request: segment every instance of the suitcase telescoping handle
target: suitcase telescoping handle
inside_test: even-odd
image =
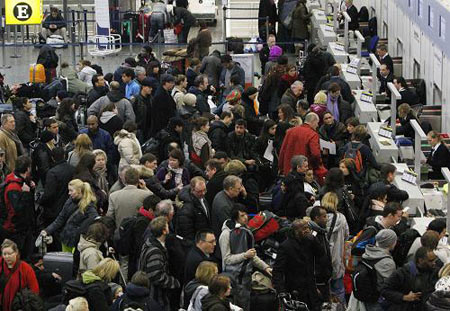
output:
[[[119,273],[122,281],[125,287],[127,284],[127,283],[120,267],[119,268]],[[117,261],[116,257],[115,257],[114,253],[111,253],[112,258]]]

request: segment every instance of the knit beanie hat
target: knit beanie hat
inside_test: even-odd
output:
[[[389,248],[396,243],[397,239],[397,235],[396,234],[393,230],[389,229],[384,229],[380,231],[379,231],[375,237],[376,242],[379,247],[384,248]]]
[[[276,61],[283,53],[283,52],[282,48],[277,45],[275,45],[271,47],[269,53],[269,61]]]
[[[195,106],[196,104],[197,99],[195,95],[191,93],[188,93],[184,95],[183,99],[183,103],[188,106]]]
[[[237,90],[233,90],[230,94],[226,96],[226,101],[229,102],[235,102],[241,99],[241,93]]]
[[[327,96],[324,91],[320,91],[315,95],[314,100],[314,104],[318,104],[325,105],[327,102]]]

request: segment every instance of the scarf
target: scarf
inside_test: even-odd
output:
[[[297,73],[293,76],[292,76],[287,73],[282,75],[281,79],[287,81],[289,85],[289,87],[298,79],[298,75]]]
[[[175,186],[176,187],[180,185],[183,186],[182,178],[183,172],[183,168],[180,168],[182,167],[176,169],[171,167],[172,166],[168,165],[168,170],[169,170],[176,176],[172,177],[174,178]]]
[[[2,306],[2,310],[6,311],[7,310],[11,310],[12,305],[15,295],[19,290],[19,278],[21,275],[20,270],[20,266],[21,262],[18,258],[13,268],[8,268],[4,259],[2,259],[1,274],[1,279],[2,283],[6,281],[3,292],[0,292],[1,301]],[[22,287],[24,285],[22,281]]]
[[[372,199],[371,201],[372,205],[371,203],[371,209],[377,211],[383,211],[385,206],[385,203],[374,199]]]
[[[0,129],[9,139],[13,140],[16,145],[17,155],[18,156],[23,155],[25,154],[25,150],[24,147],[17,134],[14,132],[9,131],[3,128]]]
[[[339,116],[340,118],[339,111],[338,102],[338,98],[334,99],[333,100],[331,96],[328,96],[327,101],[327,110],[333,113],[334,120],[339,121]]]
[[[94,168],[94,170],[97,176],[97,182],[100,189],[107,193],[109,192],[109,184],[107,178],[107,173],[106,166],[103,168]]]
[[[212,156],[212,152],[211,145],[212,145],[211,141],[206,133],[200,130],[198,131],[193,132],[192,139],[193,146],[195,153],[199,156],[201,156],[201,150],[205,144],[208,144],[208,148],[209,150],[210,156]]]

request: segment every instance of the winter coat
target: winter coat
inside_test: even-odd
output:
[[[346,135],[347,135],[346,128],[346,127],[343,123],[335,121],[334,120],[332,125],[328,125],[324,124],[319,128],[319,134],[321,139],[328,141],[334,141],[336,144],[336,150],[337,150],[342,147],[343,147]]]
[[[99,127],[109,133],[111,137],[114,137],[114,134],[119,131],[123,128],[123,121],[118,115],[111,111],[107,111],[103,113],[102,114],[99,119]]]
[[[379,260],[374,266],[377,273],[377,289],[380,293],[386,280],[394,273],[396,269],[396,265],[391,254],[388,249],[384,249],[378,246],[374,245],[367,245],[364,253],[362,256],[363,259],[370,260]]]
[[[435,291],[435,292],[431,294],[431,295],[426,303],[426,307],[425,310],[428,311],[439,311],[450,310],[450,292],[448,291]]]
[[[235,76],[237,76],[239,79],[239,83],[237,83],[243,87],[245,86],[245,73],[244,69],[240,66],[240,64],[235,62],[231,70],[231,72],[230,77]],[[228,69],[227,68],[223,68],[220,77],[220,83],[221,83],[227,87],[225,84],[225,81],[226,73]]]
[[[64,144],[67,144],[75,140],[78,134],[78,126],[76,122],[74,114],[70,115],[66,115],[61,118],[57,119],[59,120],[58,125],[59,123],[59,133]]]
[[[165,179],[165,177],[169,170],[168,163],[168,162],[169,161],[161,163],[156,175],[158,178],[162,183]],[[186,167],[182,167],[182,172],[181,181],[183,186],[185,186],[189,184],[190,180],[190,174],[187,168]],[[169,190],[174,189],[176,186],[175,175],[176,174],[172,173],[172,178],[166,183],[162,186]]]
[[[192,299],[192,306],[194,310],[195,311],[202,311],[202,300],[209,292],[208,286],[199,284],[195,279],[193,280],[197,286],[195,287],[193,292],[189,292],[189,296],[185,298],[185,302],[186,310],[189,306]],[[188,291],[186,288],[185,292],[185,296],[186,295]],[[189,282],[188,285],[190,284]]]
[[[97,74],[96,70],[95,70],[89,66],[86,66],[82,68],[82,69],[78,74],[78,78],[83,82],[89,85],[89,86],[93,86],[92,84],[92,80],[93,76]]]
[[[221,73],[222,67],[221,60],[219,54],[213,52],[210,56],[205,56],[202,60],[202,64],[200,69],[200,73],[206,74],[208,77],[208,83],[216,88],[218,88],[219,84],[219,78]]]
[[[53,24],[57,26],[57,30],[58,29],[65,27],[66,27],[66,22],[65,20],[59,12],[58,15],[55,17],[54,18],[51,14],[46,17],[43,23],[42,27],[49,29],[50,25]]]
[[[180,283],[169,271],[169,259],[166,247],[162,245],[160,241],[153,237],[151,237],[144,242],[139,261],[139,270],[146,272],[150,282],[150,291],[152,294],[151,298],[158,302],[162,306],[170,306],[168,294],[169,291],[180,287]]]
[[[21,289],[29,288],[34,294],[39,295],[39,285],[35,273],[30,265],[25,262],[18,259],[12,269],[9,269],[3,257],[0,257],[0,274],[4,275],[6,278],[10,277],[8,282],[5,286],[3,292],[0,292],[0,299],[2,307],[1,310],[4,311],[10,311],[15,296],[19,291]]]
[[[199,30],[197,37],[196,36],[197,49],[195,53],[197,58],[201,59],[204,57],[209,55],[209,48],[212,44],[212,38],[211,31],[208,29],[204,29],[200,31]]]
[[[423,309],[425,303],[434,290],[434,287],[438,279],[437,273],[437,269],[429,271],[420,271],[414,262],[409,262],[403,266],[397,269],[384,283],[381,294],[389,304],[388,311],[418,311]],[[420,301],[416,302],[407,302],[403,301],[403,296],[408,294],[410,291],[415,292],[420,292],[422,293]]]
[[[281,209],[276,213],[280,216],[285,216],[291,219],[296,218],[303,218],[306,214],[306,209],[312,205],[307,199],[304,190],[304,174],[301,174],[294,170],[292,170],[285,179],[284,182],[286,186],[286,191],[282,198]]]
[[[174,200],[178,192],[178,188],[168,190],[164,188],[160,181],[156,175],[154,175],[150,177],[145,179],[144,180],[148,189],[154,193],[157,196],[162,199],[170,199]]]
[[[115,301],[111,308],[111,311],[120,311],[124,307],[123,305],[125,301],[129,303],[133,302],[145,306],[143,311],[149,311],[156,310],[152,308],[152,302],[150,296],[150,290],[146,287],[136,285],[132,283],[129,283],[124,290],[124,294]]]
[[[333,271],[332,278],[333,280],[338,279],[343,277],[345,272],[345,267],[343,259],[344,257],[344,253],[345,241],[347,241],[349,237],[349,228],[345,217],[342,213],[336,212],[338,213],[328,213],[327,228],[327,236],[330,236],[329,240],[331,256]],[[333,217],[337,217],[334,228],[330,235],[331,226],[333,221]]]
[[[192,134],[192,144],[195,154],[200,157],[201,161],[201,166],[199,163],[199,166],[204,167],[206,162],[210,159],[212,158],[213,154],[212,144],[206,132],[200,130],[198,131],[194,131]]]
[[[86,93],[87,95],[88,91],[93,87],[79,79],[77,74],[75,70],[69,66],[68,67],[62,68],[61,67],[60,74],[62,76],[68,79],[68,92],[76,94],[79,93]]]
[[[208,182],[206,186],[207,188],[207,192],[205,196],[206,199],[210,207],[211,205],[212,207],[213,201],[214,199],[217,194],[218,193],[223,190],[223,181],[227,175],[223,170],[218,170],[214,175]]]
[[[52,157],[52,151],[47,144],[41,142],[37,147],[32,154],[33,166],[32,172],[34,180],[43,182],[42,183],[44,187],[46,183],[46,177],[47,173],[50,169],[55,164]]]
[[[123,97],[123,94],[118,91],[113,90],[109,92],[104,96],[103,96],[98,99],[88,108],[87,112],[88,116],[93,115],[99,116],[102,109],[106,106],[111,103],[115,103],[118,111],[118,116],[125,122],[129,120],[134,122],[136,118],[133,108],[129,100]]]
[[[153,98],[153,103],[151,109],[151,135],[154,135],[166,127],[170,119],[176,115],[176,104],[170,93],[161,86],[159,86]]]
[[[188,89],[188,93],[190,93],[196,95],[196,100],[197,98],[196,104],[196,108],[201,114],[205,113],[209,113],[211,112],[210,107],[208,103],[208,98],[207,94],[203,91],[194,86],[192,86]]]
[[[327,229],[321,227],[313,221],[309,221],[309,225],[312,231],[319,243],[324,252],[324,255],[319,257],[315,259],[315,268],[316,284],[328,284],[329,280],[331,279],[333,270],[332,267],[332,259],[330,250],[330,246],[327,235]]]
[[[353,103],[355,99],[352,93],[352,92],[351,88],[347,82],[339,76],[330,76],[328,80],[323,82],[319,81],[317,86],[316,91],[317,92],[321,90],[328,90],[329,85],[332,83],[337,83],[341,88],[341,95],[342,99],[348,103]],[[343,123],[347,120],[339,120]],[[325,79],[324,77],[321,79]]]
[[[196,246],[194,245],[190,250],[186,257],[185,267],[184,274],[184,284],[186,284],[191,281],[194,280],[197,268],[201,262],[206,261],[214,261],[214,258],[212,256],[208,256],[200,249]]]
[[[277,9],[276,5],[274,1],[268,0],[262,0],[259,2],[258,17],[259,18],[269,17],[269,24],[275,26],[275,24],[278,20]],[[259,27],[261,27],[265,26],[265,22],[266,22],[263,18],[262,20],[258,20]]]
[[[133,216],[137,215],[139,209],[143,204],[144,199],[153,194],[147,189],[139,189],[133,185],[127,185],[122,189],[110,194],[109,199],[109,206],[108,211],[106,215],[112,217],[115,221],[117,229],[122,222],[124,218]]]
[[[77,200],[76,202],[71,198],[69,198],[64,205],[63,208],[56,218],[45,230],[50,235],[60,230],[60,241],[69,247],[76,247],[79,241],[81,232],[85,231],[98,215],[97,210],[94,203],[92,202],[87,206],[84,213],[80,211]]]
[[[97,87],[93,86],[93,88],[88,92],[87,101],[87,106],[89,107],[98,99],[106,95],[108,91],[108,88],[106,87]]]
[[[13,171],[15,167],[15,163],[17,158],[20,154],[17,153],[21,150],[20,149],[16,144],[3,129],[1,129],[0,132],[0,148],[2,148],[5,152],[5,162],[8,168],[12,171]]]
[[[108,284],[99,277],[94,274],[89,270],[82,274],[82,281],[85,286],[87,293],[85,297],[87,299],[90,311],[105,311],[109,309],[113,302],[113,294]]]
[[[114,144],[117,145],[120,156],[119,169],[122,167],[134,164],[139,164],[139,161],[142,156],[142,152],[140,144],[136,137],[134,133],[130,133],[123,128],[117,135],[114,139]]]
[[[227,137],[227,153],[230,158],[240,160],[243,164],[247,160],[253,159],[254,160],[258,159],[258,155],[254,152],[253,147],[256,140],[255,136],[247,132],[245,132],[243,136],[237,136],[234,131],[229,133]]]
[[[290,105],[293,109],[295,112],[296,110],[296,104],[299,98],[294,94],[290,88],[287,88],[285,92],[281,98],[280,103],[281,104],[286,104]]]
[[[231,310],[230,308],[230,304],[228,300],[223,300],[216,296],[214,295],[208,294],[201,300],[202,306],[202,311],[227,311]]]
[[[22,186],[26,184],[31,187],[29,182],[18,176],[13,172],[6,177],[5,182],[7,184],[4,191],[6,211],[3,211],[5,219],[3,219],[2,229],[9,233],[21,233],[30,231],[34,226],[35,217],[34,208],[34,193],[33,189],[27,192],[22,191]]]
[[[231,211],[235,202],[226,194],[225,190],[221,190],[215,197],[213,201],[211,213],[211,222],[212,228],[216,236],[216,238],[219,237],[222,231],[222,227],[225,221],[231,217]]]
[[[310,18],[312,14],[308,12],[308,10],[305,4],[307,0],[300,0],[297,5],[292,14],[292,39],[308,39],[309,37],[308,25],[310,22]]]
[[[77,247],[80,254],[79,270],[79,274],[81,274],[88,270],[92,270],[103,258],[103,255],[99,248],[101,244],[95,241],[91,240],[87,240],[84,236],[80,236],[80,240]]]
[[[30,117],[31,113],[27,111],[23,110],[17,110],[14,115],[16,124],[16,132],[18,136],[22,142],[25,148],[29,148],[29,143],[35,139],[37,135],[36,134],[37,125],[36,122],[31,122]]]
[[[183,202],[183,206],[178,210],[176,218],[176,222],[177,234],[188,240],[194,241],[196,233],[201,230],[206,229],[211,229],[211,211],[208,203],[204,197],[203,201],[205,206],[207,210],[206,212],[199,199],[192,194],[190,187],[185,187],[179,194],[179,199]]]
[[[217,120],[212,122],[210,128],[208,132],[208,135],[210,139],[212,144],[212,147],[216,152],[221,151],[227,152],[226,140],[227,142],[227,137],[229,130],[225,123],[220,120]]]
[[[68,198],[68,194],[67,189],[69,182],[71,181],[75,171],[74,167],[69,164],[65,161],[60,162],[55,164],[47,173],[47,178],[43,195],[40,199],[39,203],[43,206],[44,210],[43,218],[51,222],[58,216]]]
[[[323,117],[325,113],[328,109],[327,110],[327,105],[316,104],[312,104],[310,107],[310,111],[316,113],[319,117],[319,125],[320,127],[323,123]]]
[[[92,142],[93,149],[100,149],[104,151],[107,155],[108,160],[109,159],[115,159],[116,149],[113,142],[112,136],[106,131],[100,128],[99,127],[96,133],[94,133],[90,132],[88,128],[85,128],[80,130],[80,134],[86,134],[88,135]]]

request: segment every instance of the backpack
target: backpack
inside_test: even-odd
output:
[[[360,150],[363,145],[362,143],[358,143],[357,147],[353,147],[353,143],[349,142],[345,147],[345,151],[346,150],[344,154],[343,159],[349,159],[354,163],[355,167],[356,173],[360,174],[363,168],[363,159]]]
[[[258,242],[267,238],[279,230],[280,226],[274,214],[268,211],[263,211],[253,217],[248,223],[248,225],[254,236],[255,242]]]
[[[119,239],[117,242],[117,249],[120,254],[125,256],[133,253],[134,238],[133,237],[133,230],[137,221],[138,216],[131,216],[123,219],[121,223],[119,229]]]
[[[87,289],[84,283],[83,284],[81,280],[70,280],[65,283],[63,290],[62,297],[63,304],[68,305],[70,300],[77,297],[86,297],[87,293]]]
[[[354,297],[360,301],[365,302],[377,302],[380,295],[377,289],[377,276],[375,267],[376,263],[385,258],[388,258],[389,256],[384,257],[373,260],[362,259],[355,269],[352,275],[352,279],[353,293]]]
[[[145,142],[142,146],[142,152],[143,154],[147,153],[151,153],[155,155],[159,155],[160,145],[161,145],[159,139],[158,141],[155,137],[151,137],[150,139]]]
[[[362,254],[365,252],[365,247],[369,244],[375,244],[375,236],[378,231],[376,227],[372,226],[368,226],[368,227],[360,231],[351,239],[345,242],[344,261],[345,266],[347,272],[352,273],[358,264],[361,259]],[[368,239],[362,240],[362,235],[364,231],[370,229],[375,229],[375,234]]]
[[[19,270],[19,290],[16,294],[13,300],[11,307],[11,311],[44,311],[44,304],[41,298],[29,289],[27,288],[20,289],[22,286],[21,282],[22,278]]]
[[[9,182],[4,182],[0,184],[0,225],[4,224],[3,223],[3,221],[5,221],[8,215],[7,209],[6,207],[5,194],[6,188],[9,184],[13,183],[17,183],[20,185],[17,181],[7,181]]]
[[[408,253],[412,245],[416,239],[421,237],[420,233],[416,230],[412,228],[409,228],[398,237],[397,243],[392,253],[393,258],[397,266],[398,267],[403,266],[406,262]]]
[[[122,311],[145,311],[149,310],[149,309],[146,302],[142,303],[141,303],[131,300],[126,294],[122,296],[122,298],[119,303],[119,310]]]

